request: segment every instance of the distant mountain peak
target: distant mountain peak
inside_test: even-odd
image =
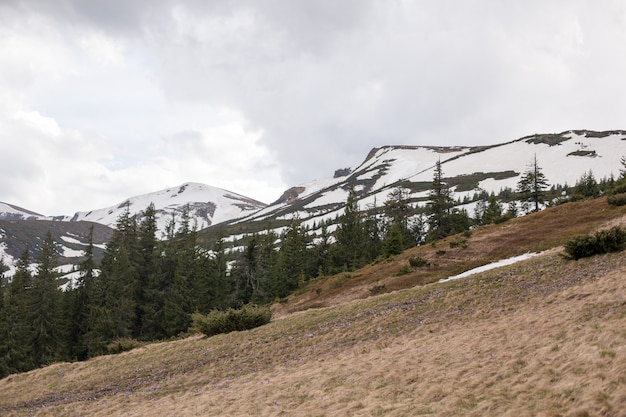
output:
[[[222,222],[245,216],[266,206],[266,204],[230,191],[200,183],[192,182],[187,182],[180,185],[128,198],[116,205],[89,211],[78,212],[71,217],[62,220],[77,221],[93,221],[114,228],[117,220],[124,210],[129,210],[131,215],[140,215],[151,203],[155,206],[158,230],[164,231],[166,226],[172,219],[180,219],[183,212],[188,209],[191,223],[200,229]]]

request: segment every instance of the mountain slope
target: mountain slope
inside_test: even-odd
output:
[[[93,221],[114,228],[118,218],[125,210],[129,210],[131,215],[139,214],[147,208],[151,203],[155,205],[158,229],[162,232],[173,217],[179,222],[185,209],[189,210],[189,217],[191,225],[196,225],[199,230],[214,224],[244,216],[265,207],[265,204],[226,190],[198,183],[185,183],[180,186],[164,189],[159,191],[129,198],[118,204],[110,207],[83,212],[78,212],[70,219],[66,218],[62,220],[79,221]]]
[[[42,220],[47,219],[46,216],[42,215],[20,207],[6,203],[0,202],[0,220]]]
[[[96,358],[84,363],[64,363],[0,380],[0,414],[8,416],[29,415],[89,415],[96,416],[149,415],[157,416],[242,415],[375,415],[508,416],[531,415],[621,415],[626,406],[626,335],[623,330],[626,323],[626,257],[621,253],[571,261],[561,258],[558,247],[549,252],[522,262],[452,282],[412,288],[286,316],[258,329],[208,338],[196,336],[177,341],[148,345],[124,354]],[[531,236],[545,236],[543,245],[548,245],[548,229],[557,244],[565,236],[553,225],[557,208],[567,215],[567,206],[582,216],[576,230],[592,230],[625,221],[623,209],[597,211],[602,200],[560,206],[513,222],[522,222]],[[511,222],[482,228],[471,236],[468,248],[502,246],[502,236],[510,236]],[[398,269],[404,261],[400,256],[388,263]],[[526,251],[529,246],[507,247],[510,252]]]
[[[507,187],[514,189],[536,154],[540,166],[551,184],[572,185],[585,173],[591,171],[598,180],[619,175],[621,157],[626,155],[626,131],[593,132],[589,131],[568,131],[560,134],[534,135],[498,145],[483,147],[461,147],[387,146],[373,149],[362,164],[343,177],[322,179],[291,188],[278,201],[238,222],[271,218],[291,217],[295,214],[302,220],[312,219],[319,220],[333,218],[346,200],[349,186],[354,185],[359,196],[361,209],[373,204],[382,205],[392,188],[401,186],[409,192],[410,198],[422,204],[427,197],[436,162],[441,161],[444,174],[453,191],[453,198],[461,199],[478,191],[497,192]]]
[[[102,256],[105,244],[110,238],[113,232],[112,228],[96,223],[83,221],[77,222],[61,222],[46,220],[0,220],[0,258],[5,266],[9,267],[8,276],[13,275],[15,268],[15,262],[28,246],[31,261],[35,262],[39,255],[45,235],[50,230],[58,254],[57,263],[65,266],[63,270],[71,269],[74,264],[78,264],[82,258],[84,250],[88,242],[89,228],[93,227],[94,256],[97,260]]]

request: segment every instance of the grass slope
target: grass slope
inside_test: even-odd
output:
[[[0,380],[0,416],[153,416],[258,415],[347,416],[404,415],[473,416],[626,416],[626,258],[623,253],[572,261],[563,260],[558,247],[532,259],[449,283],[427,285],[362,299],[355,298],[330,307],[290,313],[258,329],[207,338],[196,336],[178,341],[148,345],[119,355],[95,358],[83,363],[62,363]],[[503,236],[513,223],[474,232],[467,250],[477,247],[480,238]],[[623,215],[606,214],[603,221],[598,217],[593,229],[623,220]],[[537,215],[535,226],[548,230],[547,220]],[[549,248],[540,242],[532,250]],[[459,267],[450,260],[452,270]],[[562,239],[553,234],[549,239]]]

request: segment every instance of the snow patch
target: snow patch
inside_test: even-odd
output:
[[[540,252],[538,253],[528,253],[521,255],[501,260],[485,265],[466,271],[460,274],[443,279],[442,279],[437,282],[441,283],[446,282],[462,278],[493,269],[501,267],[510,265],[539,255],[544,252]]]

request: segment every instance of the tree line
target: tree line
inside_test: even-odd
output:
[[[377,259],[393,256],[408,248],[464,231],[475,225],[517,216],[515,204],[506,211],[493,195],[471,218],[465,210],[457,208],[443,174],[441,162],[436,162],[427,204],[421,208],[409,201],[408,194],[401,186],[392,190],[382,207],[359,207],[355,188],[349,188],[344,213],[332,222],[325,222],[313,232],[295,217],[280,234],[271,230],[250,236],[243,250],[226,252],[224,240],[219,239],[210,250],[199,246],[197,232],[185,210],[180,217],[169,222],[163,240],[157,237],[156,212],[153,204],[138,215],[131,215],[128,209],[119,217],[113,234],[99,263],[94,260],[92,228],[78,271],[78,279],[61,290],[56,265],[56,252],[51,232],[46,235],[34,272],[29,269],[30,256],[27,248],[19,258],[11,281],[0,280],[0,377],[36,368],[57,361],[81,360],[113,351],[112,346],[121,340],[155,341],[175,337],[188,331],[192,314],[241,307],[250,303],[265,304],[282,299],[318,277],[357,269]],[[543,202],[548,183],[536,160],[518,183],[518,196],[538,210]],[[588,175],[581,188],[589,186],[590,180]]]

